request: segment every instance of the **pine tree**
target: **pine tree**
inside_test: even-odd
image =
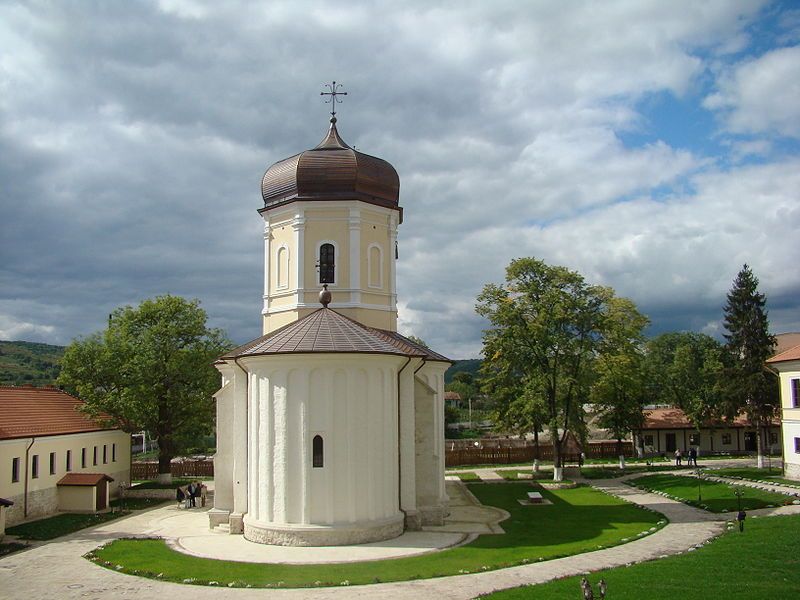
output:
[[[730,364],[727,381],[727,400],[729,417],[743,411],[757,428],[758,465],[761,469],[764,465],[765,434],[764,426],[772,417],[779,406],[777,381],[775,377],[766,370],[765,362],[773,353],[776,340],[769,332],[765,294],[758,292],[758,279],[746,263],[738,274],[727,297],[724,320],[726,347]]]

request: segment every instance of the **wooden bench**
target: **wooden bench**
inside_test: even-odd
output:
[[[538,504],[543,502],[543,497],[541,493],[539,492],[527,492],[528,500],[531,504],[532,503]]]

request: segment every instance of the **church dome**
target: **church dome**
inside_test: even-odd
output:
[[[336,118],[333,116],[327,136],[314,148],[277,162],[268,168],[262,180],[262,193],[265,209],[296,200],[313,200],[317,201],[354,199],[390,208],[398,208],[399,190],[399,177],[392,165],[386,161],[360,152],[347,145],[340,136],[336,127]]]

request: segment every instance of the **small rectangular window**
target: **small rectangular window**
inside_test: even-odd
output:
[[[644,442],[645,446],[650,446],[650,447],[654,446],[654,437],[652,434],[648,434],[644,436]]]
[[[800,408],[800,379],[791,379],[791,397],[792,407],[796,408]]]
[[[103,459],[103,464],[107,464],[108,462],[108,457],[107,446],[105,443],[103,446],[103,455],[102,453]]]
[[[49,456],[49,471],[50,475],[54,475],[56,472],[56,454],[55,452],[51,452]]]
[[[769,437],[769,443],[770,445],[774,445],[778,443],[778,434],[775,432],[770,432]]]
[[[116,462],[116,443],[112,443],[112,462]]]
[[[96,466],[98,463],[98,447],[94,445],[93,450],[93,466]]]
[[[72,454],[71,450],[67,450],[66,453],[65,465],[65,469],[67,472],[72,471]]]
[[[33,455],[31,465],[31,478],[34,479],[38,478],[39,474],[39,455]]]
[[[87,454],[86,449],[84,446],[81,450],[81,468],[86,468],[87,464]]]
[[[689,444],[693,446],[699,446],[701,438],[699,433],[694,433],[689,435]]]
[[[12,483],[15,483],[19,481],[20,461],[20,457],[16,457],[12,459]]]
[[[732,437],[730,433],[723,433],[722,436],[722,444],[725,445],[731,445],[732,441]]]
[[[795,438],[794,439],[795,453],[800,454],[800,438],[797,437]]]

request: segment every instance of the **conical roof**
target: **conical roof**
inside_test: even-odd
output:
[[[433,361],[451,362],[447,358],[429,349],[415,343],[396,332],[368,327],[329,308],[321,308],[302,318],[239,347],[222,356],[222,360],[248,356],[299,353],[352,353],[389,354],[424,358]]]
[[[359,152],[346,144],[339,134],[336,125],[336,117],[332,117],[330,127],[324,139],[314,148],[277,162],[268,168],[262,180],[262,195],[264,202],[264,210],[296,200],[314,200],[318,201],[354,199],[391,208],[398,208],[399,194],[399,177],[393,166],[385,160]]]

